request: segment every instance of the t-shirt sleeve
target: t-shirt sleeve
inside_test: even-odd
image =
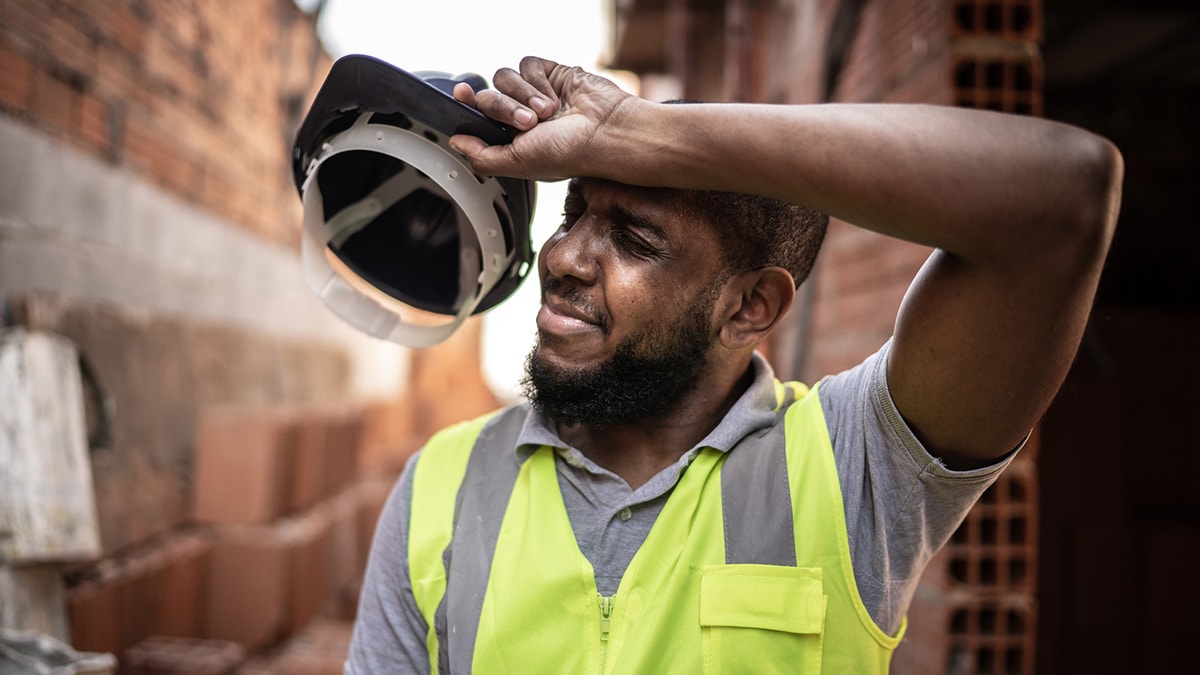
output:
[[[377,524],[365,574],[348,657],[344,669],[345,675],[368,675],[376,673],[428,673],[430,668],[426,644],[427,625],[419,610],[414,597],[408,567],[407,542],[414,469],[419,457],[419,452],[409,462],[389,497]]]
[[[855,577],[863,602],[877,624],[890,635],[898,630],[923,570],[933,554],[945,544],[975,502],[1011,461],[1015,451],[993,465],[968,471],[952,471],[925,449],[900,415],[889,393],[886,366],[891,341],[857,367],[823,379],[818,390],[832,441],[842,492]]]

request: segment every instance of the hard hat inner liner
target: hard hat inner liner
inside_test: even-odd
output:
[[[449,309],[458,310],[461,242],[460,238],[461,212],[433,182],[414,190],[346,239],[340,246],[330,243],[330,248],[346,266],[365,280],[396,299],[423,310],[444,313]],[[327,219],[366,196],[378,185],[402,171],[416,171],[402,161],[384,154],[362,151],[348,151],[329,158],[317,176],[324,199],[324,211]],[[512,249],[505,229],[507,251]]]

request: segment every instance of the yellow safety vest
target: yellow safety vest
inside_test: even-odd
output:
[[[578,548],[559,488],[553,448],[542,446],[521,464],[514,449],[525,411],[518,407],[450,428],[431,439],[415,467],[408,558],[415,599],[430,629],[427,640],[432,670],[441,673],[583,674],[740,673],[886,673],[892,653],[905,629],[889,637],[872,621],[858,593],[852,569],[841,494],[830,440],[816,389],[806,397],[800,387],[800,401],[782,408],[776,426],[751,434],[728,453],[704,447],[680,479],[611,598],[598,595],[592,567]]]

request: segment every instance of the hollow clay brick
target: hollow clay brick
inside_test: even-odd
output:
[[[323,509],[314,509],[289,521],[281,526],[288,541],[289,557],[286,630],[289,635],[301,631],[325,604],[330,594],[331,548],[330,520]]]
[[[117,587],[110,582],[98,581],[88,581],[67,591],[68,612],[72,647],[80,651],[118,654],[121,648],[118,626],[118,608]]]
[[[284,528],[277,526],[228,526],[220,529],[214,539],[209,561],[207,582],[208,594],[203,637],[236,642],[248,649],[271,646],[284,634],[289,586],[291,542]]]
[[[331,420],[327,412],[317,409],[294,410],[292,424],[294,428],[295,440],[293,447],[291,480],[288,485],[287,506],[292,511],[308,508],[323,499],[328,494],[327,490],[329,466]]]
[[[223,524],[250,524],[270,522],[283,514],[285,509],[286,488],[290,479],[295,432],[287,415],[279,411],[227,409],[205,413],[200,420],[196,447],[194,517],[201,521]]]
[[[357,579],[361,577],[363,571],[359,564],[358,520],[359,494],[352,485],[322,505],[330,521],[330,591],[326,606],[326,614],[339,618],[353,618],[357,599]]]
[[[154,634],[165,637],[196,638],[202,636],[205,612],[207,572],[212,548],[211,538],[195,533],[190,533],[170,538],[164,545],[164,568],[160,578],[162,589],[155,610]]]

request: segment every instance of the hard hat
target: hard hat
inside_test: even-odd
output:
[[[529,272],[534,257],[529,233],[536,187],[533,181],[480,175],[447,143],[450,136],[461,133],[476,136],[491,144],[508,144],[516,132],[452,98],[454,84],[466,81],[476,92],[488,86],[478,74],[452,77],[444,73],[410,73],[371,57],[353,54],[335,61],[300,127],[293,148],[293,176],[303,202],[302,258],[307,282],[329,309],[365,333],[413,347],[432,346],[447,338],[469,315],[490,309],[511,295]]]

